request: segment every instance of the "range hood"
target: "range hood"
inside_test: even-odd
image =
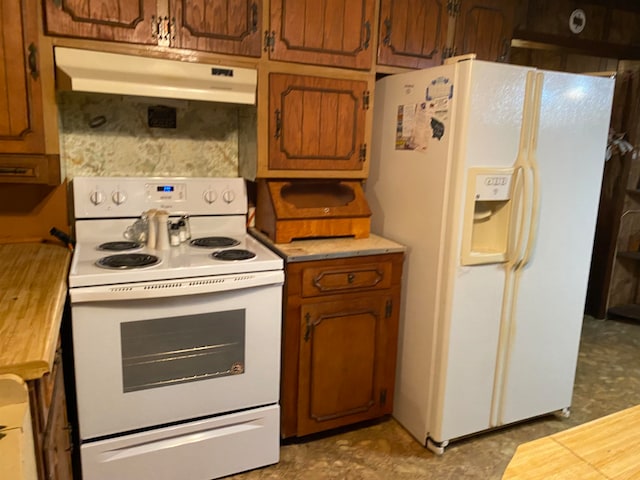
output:
[[[55,47],[56,83],[58,89],[89,92],[217,102],[251,104],[255,104],[256,98],[257,70],[250,69],[137,56],[60,47]]]

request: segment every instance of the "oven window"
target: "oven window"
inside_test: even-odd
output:
[[[245,349],[245,309],[228,311],[122,323],[120,327],[122,352],[123,380],[123,391],[129,392],[188,382],[244,373]]]

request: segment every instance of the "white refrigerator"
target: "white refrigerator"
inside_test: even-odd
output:
[[[376,82],[370,176],[366,183],[366,195],[372,211],[372,231],[406,245],[397,375],[393,415],[418,441],[440,454],[451,440],[551,412],[569,413],[571,402],[615,79],[538,70],[533,68],[458,58],[443,66],[385,77]]]

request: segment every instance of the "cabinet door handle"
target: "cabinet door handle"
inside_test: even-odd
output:
[[[281,113],[279,109],[275,109],[275,129],[274,138],[279,139],[281,135],[282,124],[281,119]]]
[[[510,41],[506,39],[503,39],[503,48],[502,53],[497,59],[498,62],[505,62],[509,51],[510,45]]]
[[[252,31],[253,33],[257,32],[258,18],[258,7],[256,3],[255,2],[251,4],[252,18]]]
[[[305,341],[309,341],[312,327],[311,322],[310,314],[306,312],[305,318],[306,324],[306,328],[304,338]]]
[[[371,25],[369,21],[366,21],[364,25],[365,29],[365,38],[363,44],[364,49],[367,50],[369,47],[371,36]]]
[[[31,75],[35,81],[39,76],[37,65],[37,48],[34,43],[30,43],[28,47],[29,54],[28,57],[28,64]]]
[[[389,18],[387,17],[384,21],[384,25],[386,30],[385,35],[383,38],[383,44],[387,46],[391,45],[390,44],[391,28],[391,22]]]

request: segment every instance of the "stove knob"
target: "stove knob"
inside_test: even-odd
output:
[[[226,190],[225,192],[224,190],[222,197],[224,201],[228,204],[232,203],[235,199],[235,194],[234,192],[230,190]]]
[[[205,201],[209,204],[211,204],[215,202],[217,198],[217,194],[215,190],[213,190],[209,189],[204,192],[203,197]]]
[[[112,193],[112,200],[116,205],[120,205],[124,203],[127,199],[127,196],[125,192],[118,190]]]
[[[104,202],[105,198],[105,196],[103,192],[99,190],[94,190],[94,191],[90,193],[89,199],[92,204],[96,206],[99,205]]]

